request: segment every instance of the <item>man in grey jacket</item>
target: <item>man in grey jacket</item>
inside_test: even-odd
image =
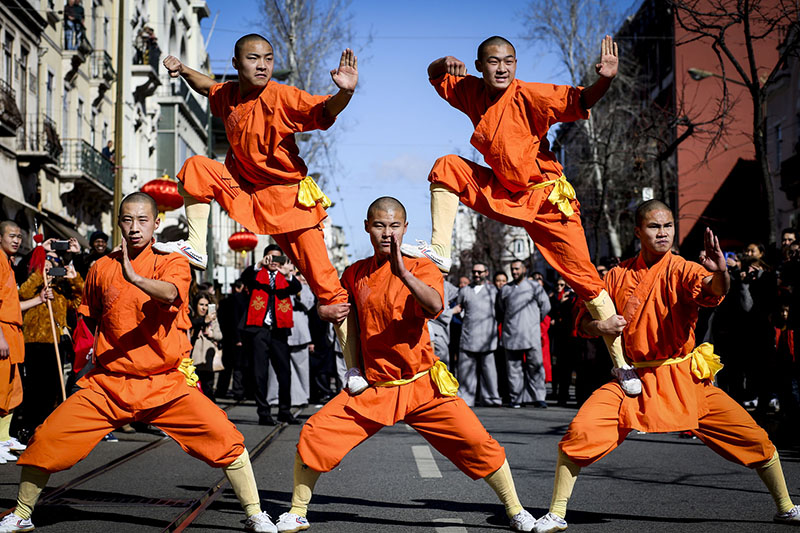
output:
[[[494,353],[498,345],[498,331],[495,316],[495,305],[497,290],[493,284],[487,283],[488,269],[485,264],[477,263],[472,268],[472,284],[460,289],[457,300],[459,306],[464,311],[458,366],[459,394],[469,406],[474,406],[478,386],[480,382],[480,395],[484,405],[498,406],[502,404],[498,391],[497,374],[494,357]]]
[[[451,308],[450,303],[457,297],[458,289],[451,283],[445,279],[444,282],[444,293],[445,297],[444,306],[444,310],[434,319],[429,319],[427,323],[432,345],[436,356],[450,368],[449,354],[450,356],[450,325],[454,312],[455,307]]]
[[[541,318],[551,311],[549,298],[540,284],[527,279],[527,269],[523,261],[513,261],[511,265],[512,281],[502,288],[497,298],[496,313],[502,324],[503,343],[507,354],[511,407],[518,408],[524,403],[532,403],[536,407],[547,407],[545,400],[546,393],[540,327]]]

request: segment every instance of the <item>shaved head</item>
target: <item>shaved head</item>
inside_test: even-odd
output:
[[[145,204],[149,206],[154,218],[158,218],[158,208],[155,200],[147,194],[142,192],[135,192],[128,195],[120,202],[119,215],[122,215],[124,206],[129,203]]]
[[[4,236],[9,230],[15,230],[20,231],[21,228],[19,226],[15,221],[7,220],[0,222],[0,236]]]
[[[246,44],[255,41],[265,42],[267,44],[272,48],[272,46],[269,40],[258,34],[252,33],[244,36],[238,39],[235,44],[234,49],[234,57],[239,58],[242,50]]]
[[[649,200],[642,203],[637,207],[635,214],[635,223],[637,227],[641,226],[648,214],[653,211],[662,210],[672,213],[671,209],[663,201],[652,199],[654,200]]]
[[[494,45],[508,45],[514,52],[514,56],[516,53],[515,48],[511,42],[504,38],[500,36],[495,35],[485,40],[478,46],[477,53],[477,57],[478,61],[482,61],[485,52],[488,47]]]
[[[385,196],[377,199],[370,204],[367,213],[367,220],[372,220],[377,212],[382,211],[384,212],[397,211],[402,214],[402,220],[406,222],[406,211],[402,203],[392,197]]]

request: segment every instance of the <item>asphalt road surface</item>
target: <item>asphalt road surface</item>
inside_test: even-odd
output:
[[[584,469],[576,485],[567,516],[571,532],[789,532],[794,528],[773,523],[774,503],[754,472],[718,457],[698,441],[671,434],[631,435],[621,447],[593,466]],[[243,514],[222,473],[187,455],[174,441],[148,433],[118,434],[120,443],[101,442],[86,459],[68,471],[54,474],[33,517],[38,532],[130,532],[189,531],[222,532],[242,530]],[[486,482],[470,480],[409,427],[402,423],[378,433],[348,455],[335,470],[320,477],[308,515],[314,533],[405,532],[455,533],[510,530],[502,507]],[[478,415],[492,435],[505,447],[522,504],[537,518],[546,512],[550,501],[557,445],[576,410],[553,407],[546,409],[477,408]],[[258,427],[254,404],[223,404],[244,436],[252,457],[264,509],[274,517],[288,510],[291,497],[293,459],[300,426]],[[0,509],[9,509],[15,502],[19,468],[10,463],[0,466]],[[800,504],[800,453],[781,449],[781,458],[791,494]],[[301,412],[303,420],[316,411],[312,406]]]

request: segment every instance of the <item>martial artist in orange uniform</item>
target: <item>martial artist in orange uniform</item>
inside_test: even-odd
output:
[[[600,62],[596,67],[599,78],[592,86],[585,88],[526,82],[515,79],[517,61],[513,45],[502,37],[494,36],[480,44],[475,65],[483,79],[469,75],[463,62],[450,56],[437,59],[427,68],[430,81],[442,98],[469,117],[475,128],[470,142],[483,156],[489,168],[455,155],[448,155],[438,159],[430,172],[432,227],[431,245],[421,241],[419,247],[405,246],[402,253],[415,257],[429,257],[444,272],[450,271],[451,238],[459,201],[485,216],[526,230],[545,259],[556,269],[583,300],[596,318],[604,319],[616,312],[591,261],[580,217],[580,207],[573,188],[566,180],[546,137],[549,128],[559,122],[569,122],[588,118],[590,109],[605,94],[618,69],[617,46],[608,35],[603,41]],[[628,394],[635,395],[641,392],[641,385],[624,358],[620,344],[607,337],[607,343],[614,365],[614,373]]]
[[[427,320],[434,318],[442,311],[444,295],[443,277],[429,260],[403,257],[399,249],[407,227],[405,208],[395,198],[382,197],[371,204],[364,227],[370,236],[375,255],[357,262],[346,269],[342,278],[356,312],[361,333],[359,337],[365,377],[372,386],[357,395],[344,390],[309,419],[301,432],[294,469],[295,484],[290,512],[282,514],[277,523],[280,532],[295,532],[311,527],[305,518],[313,487],[321,472],[327,472],[336,467],[348,452],[385,426],[390,426],[402,420],[415,429],[435,448],[473,479],[483,478],[492,486],[504,504],[514,530],[529,531],[535,522],[519,503],[504,450],[487,432],[472,411],[456,394],[458,384],[434,353],[427,328]]]
[[[22,235],[19,226],[11,221],[5,221],[0,224],[0,464],[4,464],[17,458],[11,451],[20,451],[26,449],[24,445],[10,435],[9,431],[14,409],[21,404],[23,396],[19,365],[24,362],[24,340],[22,330],[22,311],[43,303],[52,298],[52,289],[45,289],[39,295],[20,303],[17,285],[9,257],[17,253],[22,241]]]
[[[663,202],[651,200],[637,208],[635,233],[642,245],[641,253],[609,271],[605,279],[606,286],[622,315],[599,321],[582,314],[578,318],[581,331],[590,336],[605,334],[621,336],[627,354],[633,361],[643,385],[642,394],[636,398],[627,397],[616,382],[610,382],[597,390],[582,406],[559,445],[559,455],[550,512],[538,520],[535,532],[550,533],[566,529],[566,506],[580,468],[594,463],[620,445],[632,429],[651,433],[689,430],[723,458],[757,470],[779,508],[774,520],[800,524],[800,509],[794,506],[788,494],[777,452],[767,435],[740,405],[713,384],[714,375],[722,366],[709,343],[695,347],[695,328],[699,307],[718,306],[731,284],[725,259],[717,239],[709,229],[705,236],[705,258],[701,266],[671,253],[674,236],[673,214]]]
[[[191,278],[189,265],[184,256],[175,253],[166,255],[153,252],[151,244],[153,233],[160,223],[155,202],[145,193],[132,193],[121,202],[118,223],[124,239],[121,249],[97,261],[89,271],[79,312],[92,330],[97,330],[95,345],[96,368],[77,383],[81,388],[57,408],[36,431],[28,447],[18,461],[23,467],[16,511],[0,521],[0,532],[26,531],[33,528],[29,516],[51,473],[67,469],[85,457],[107,432],[134,421],[150,423],[162,429],[191,455],[214,467],[223,467],[247,515],[246,528],[252,531],[275,532],[276,528],[261,509],[253,472],[242,435],[219,408],[195,387],[186,383],[194,370],[180,370],[190,361],[188,295]]]
[[[352,50],[346,49],[342,54],[339,66],[330,73],[339,90],[335,95],[315,95],[271,80],[274,64],[273,49],[268,40],[258,34],[249,34],[236,41],[232,63],[238,74],[238,81],[220,83],[184,65],[176,57],[168,56],[163,62],[172,77],[181,76],[193,90],[209,98],[211,113],[223,119],[230,147],[224,164],[202,156],[189,157],[177,176],[181,183],[179,189],[184,198],[189,234],[188,241],[155,244],[157,250],[183,252],[194,266],[206,268],[206,231],[211,201],[216,200],[232,218],[253,232],[270,235],[304,276],[318,299],[320,318],[337,323],[336,332],[347,360],[353,361],[348,335],[346,318],[348,314],[347,296],[328,257],[322,227],[330,201],[307,173],[307,167],[300,157],[294,134],[317,129],[327,130],[350,101],[358,80],[357,59]]]

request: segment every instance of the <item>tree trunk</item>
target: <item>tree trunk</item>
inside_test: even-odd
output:
[[[768,222],[769,222],[769,232],[768,241],[770,245],[775,244],[777,240],[776,217],[774,195],[774,189],[768,163],[766,135],[766,124],[764,114],[764,97],[763,90],[757,86],[751,89],[751,93],[753,102],[753,130],[754,132],[753,141],[755,152],[755,158],[759,168],[766,198]]]

